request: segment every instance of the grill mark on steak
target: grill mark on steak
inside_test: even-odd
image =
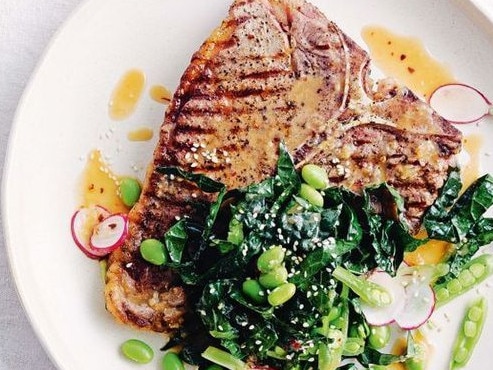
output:
[[[228,17],[193,56],[169,105],[140,200],[130,212],[129,236],[124,245],[110,255],[105,293],[107,308],[120,322],[140,328],[171,334],[181,326],[188,308],[185,291],[178,277],[172,270],[144,263],[139,252],[140,242],[146,238],[161,238],[178,217],[188,217],[197,222],[201,222],[214,195],[202,193],[194,184],[161,174],[159,166],[178,166],[192,172],[203,173],[223,183],[230,189],[260,181],[274,172],[279,141],[284,140],[298,167],[307,162],[316,163],[326,168],[333,185],[344,186],[358,193],[364,186],[386,181],[394,186],[405,200],[405,217],[412,231],[418,230],[423,213],[436,197],[461,146],[461,134],[409,90],[388,79],[373,82],[369,77],[370,62],[367,53],[313,6],[303,0],[236,0],[230,8]]]

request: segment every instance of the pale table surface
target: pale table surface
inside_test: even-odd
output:
[[[18,102],[27,83],[40,58],[56,31],[82,0],[0,0],[0,163],[2,172],[10,128],[13,120]],[[32,329],[19,300],[9,268],[5,247],[2,229],[0,227],[0,370],[52,370],[56,368],[49,359]]]
[[[84,0],[0,0],[0,164],[2,173],[9,132],[18,102],[28,81],[44,51],[57,30],[70,14]],[[9,268],[2,231],[0,227],[0,370],[52,370],[56,368],[49,359],[32,329],[19,300]],[[472,0],[477,4],[487,13],[493,14],[493,0]]]

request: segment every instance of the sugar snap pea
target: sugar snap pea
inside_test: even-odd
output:
[[[337,266],[332,273],[333,277],[346,285],[365,302],[372,306],[381,307],[389,305],[392,301],[392,298],[386,289],[379,285],[355,275],[341,266]]]
[[[433,288],[435,292],[436,300],[436,306],[438,307],[465,293],[489,277],[493,272],[493,255],[487,254],[483,254],[473,259],[465,265],[457,277],[453,278],[453,279],[443,283],[435,285]]]
[[[475,301],[468,307],[461,324],[461,328],[458,334],[452,350],[452,355],[450,363],[450,369],[454,370],[465,366],[469,360],[481,334],[485,322],[487,307],[487,302],[485,298],[481,297]]]

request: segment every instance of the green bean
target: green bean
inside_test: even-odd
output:
[[[212,346],[209,346],[202,354],[203,358],[223,367],[230,370],[243,370],[247,367],[245,363],[228,352]]]
[[[155,265],[162,265],[167,262],[167,257],[165,251],[164,244],[160,241],[156,239],[147,239],[143,240],[140,246],[140,252],[143,259]]]
[[[272,290],[268,295],[267,299],[270,305],[274,307],[279,306],[285,303],[293,297],[296,292],[296,286],[291,283],[285,283]]]
[[[329,182],[328,177],[326,170],[319,166],[314,164],[308,164],[303,167],[301,171],[301,175],[304,181],[309,185],[316,189],[323,189],[327,188]]]
[[[162,359],[161,366],[163,370],[184,370],[185,368],[184,364],[180,358],[176,353],[172,352],[167,352],[163,357]]]
[[[446,282],[434,286],[433,288],[435,292],[436,300],[436,306],[438,307],[465,293],[482,282],[493,273],[493,255],[487,254],[483,254],[473,259],[463,267],[458,276]]]
[[[333,272],[333,277],[346,285],[366,303],[373,306],[380,307],[387,306],[392,302],[392,298],[386,289],[379,285],[355,275],[341,266],[337,266]]]
[[[368,342],[371,347],[375,349],[381,349],[387,345],[390,339],[391,334],[390,327],[386,325],[380,326],[370,326],[370,332],[368,338]]]
[[[487,303],[486,298],[482,297],[471,303],[467,309],[466,313],[463,318],[461,325],[461,329],[456,338],[452,351],[452,357],[450,363],[450,369],[457,369],[466,366],[479,339],[486,320]]]
[[[141,192],[141,186],[138,180],[130,177],[126,177],[120,180],[119,191],[120,197],[123,203],[128,206],[131,207],[137,202],[140,196]]]
[[[261,272],[266,273],[270,271],[276,267],[280,266],[284,260],[285,254],[284,249],[280,246],[274,246],[269,249],[263,252],[259,257],[257,261],[257,267]]]
[[[266,302],[266,293],[264,289],[257,280],[253,279],[249,279],[244,281],[242,285],[242,290],[245,295],[252,301],[257,304],[262,304]]]
[[[121,350],[125,357],[136,363],[145,364],[151,362],[154,356],[154,353],[151,347],[142,341],[135,339],[131,339],[124,342],[121,346]]]
[[[259,276],[259,282],[264,288],[271,289],[275,288],[281,285],[286,282],[288,277],[288,273],[287,269],[283,266],[279,266],[267,273],[264,273]]]
[[[313,187],[307,184],[301,184],[301,185],[299,193],[300,197],[304,199],[311,204],[315,206],[322,207],[324,204],[324,199],[321,193],[319,192]]]

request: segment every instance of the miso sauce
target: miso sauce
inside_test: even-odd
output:
[[[159,103],[166,104],[170,102],[172,97],[172,95],[170,91],[165,87],[161,85],[155,85],[151,87],[150,92],[150,97],[155,101]]]
[[[120,212],[127,213],[128,209],[121,200],[118,194],[118,178],[110,169],[103,159],[100,150],[92,150],[89,155],[87,162],[82,174],[81,189],[81,205],[87,207],[94,205],[101,205],[112,213],[116,213]]]
[[[123,120],[129,117],[135,110],[144,89],[145,81],[145,77],[144,73],[135,69],[133,69],[126,72],[121,78],[115,87],[112,93],[109,104],[109,114],[112,119],[117,120]]]
[[[425,46],[422,41],[414,37],[407,37],[398,35],[387,29],[379,26],[368,26],[362,29],[362,37],[368,46],[373,63],[389,77],[394,77],[409,88],[415,93],[426,99],[438,87],[444,84],[454,82],[455,80],[449,68],[444,64],[438,61],[427,51]]]

